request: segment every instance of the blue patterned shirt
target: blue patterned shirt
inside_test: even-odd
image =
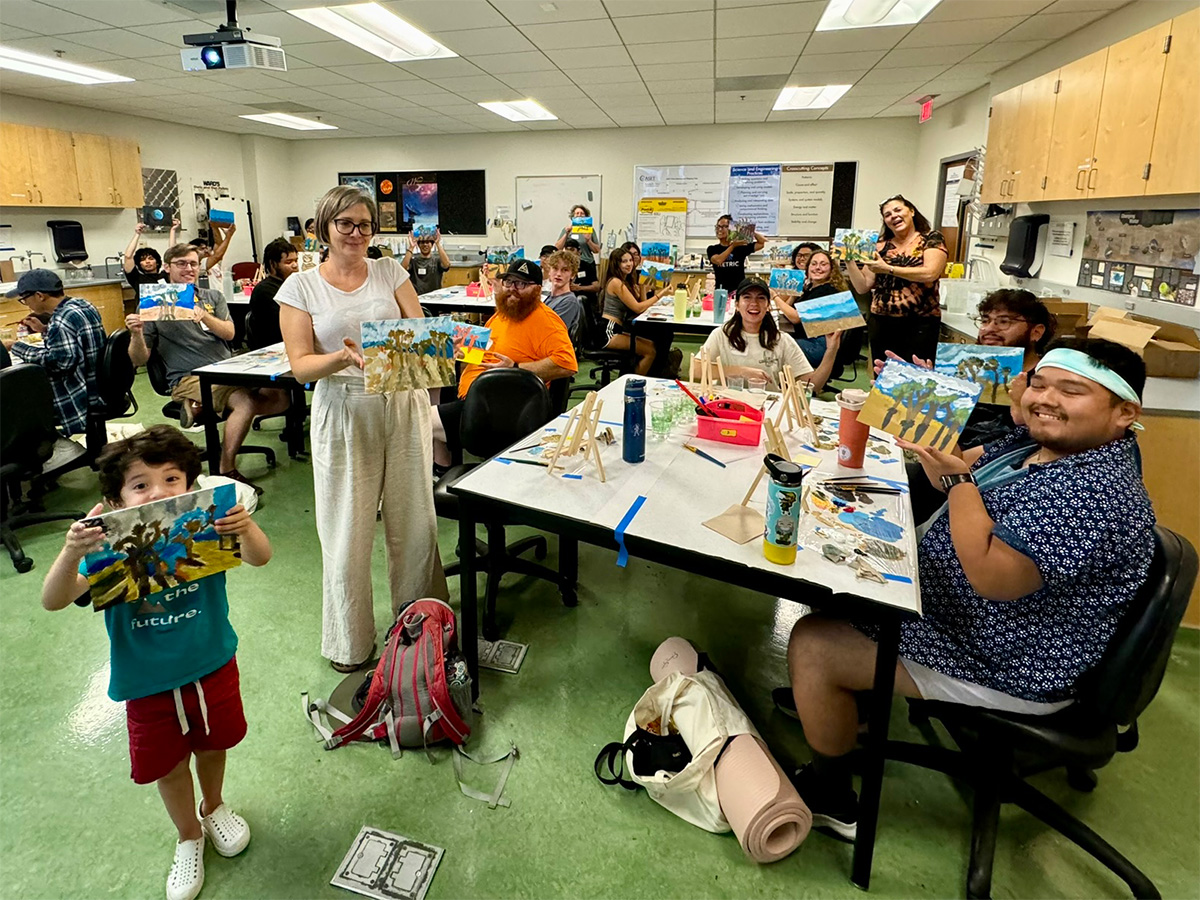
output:
[[[64,435],[86,433],[89,408],[99,411],[103,405],[98,383],[97,368],[106,337],[100,314],[93,305],[83,299],[68,297],[54,309],[39,346],[18,342],[12,346],[12,355],[24,362],[40,365],[47,371],[52,389],[57,423]]]
[[[902,625],[900,655],[949,676],[1031,701],[1050,702],[1072,698],[1078,678],[1100,661],[1126,609],[1145,580],[1153,552],[1154,515],[1136,463],[1136,440],[1127,437],[1042,465],[1030,465],[1025,476],[982,492],[985,507],[994,524],[993,535],[1034,562],[1045,584],[1038,591],[1014,601],[988,601],[975,592],[965,576],[951,541],[949,515],[942,515],[926,532],[918,549],[923,618]],[[1030,439],[1024,427],[988,447],[975,469]]]

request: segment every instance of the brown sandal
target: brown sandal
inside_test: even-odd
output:
[[[330,660],[330,666],[337,672],[343,674],[349,674],[360,670],[366,667],[374,657],[376,652],[377,647],[373,646],[372,650],[364,660],[357,664],[342,663]]]
[[[246,485],[252,489],[257,496],[262,496],[265,490],[240,473],[236,468],[227,472],[220,473],[222,477],[226,477]]]

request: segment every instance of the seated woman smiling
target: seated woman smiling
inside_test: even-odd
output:
[[[765,378],[770,386],[778,388],[783,367],[789,364],[798,379],[810,382],[817,393],[823,389],[834,364],[841,339],[840,331],[829,335],[824,355],[815,371],[793,338],[781,332],[769,312],[771,303],[769,285],[757,278],[746,278],[738,286],[736,293],[736,311],[721,329],[714,330],[706,341],[703,350],[710,357],[719,356],[726,375],[748,378]]]

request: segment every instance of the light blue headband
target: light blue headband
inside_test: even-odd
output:
[[[1116,372],[1090,356],[1078,350],[1060,347],[1050,350],[1035,367],[1035,371],[1039,371],[1043,368],[1057,368],[1070,372],[1097,383],[1111,391],[1121,399],[1132,402],[1141,406],[1141,400],[1126,380]]]

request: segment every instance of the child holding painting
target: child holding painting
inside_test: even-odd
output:
[[[103,609],[110,642],[109,697],[126,704],[132,777],[136,784],[155,783],[179,836],[166,886],[167,900],[193,900],[204,882],[203,850],[207,839],[221,856],[231,857],[245,850],[251,835],[246,821],[223,802],[222,793],[227,750],[240,743],[246,732],[236,659],[237,637],[229,621],[224,571],[142,598],[140,603],[115,603]],[[98,461],[100,485],[105,499],[113,509],[138,505],[191,492],[201,469],[201,451],[177,429],[162,424],[107,446]],[[64,545],[43,583],[42,606],[51,611],[90,603],[89,583],[82,573],[85,554],[100,547],[104,530],[83,519],[69,527]],[[213,524],[218,535],[237,535],[244,562],[260,567],[270,560],[273,548],[263,532],[239,503]],[[190,760],[194,753],[202,797],[197,814]],[[87,515],[96,517],[104,508],[99,503]]]

